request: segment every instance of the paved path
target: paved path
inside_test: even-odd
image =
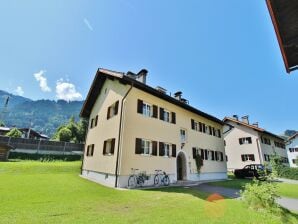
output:
[[[205,183],[194,186],[191,186],[192,188],[207,192],[212,193],[217,193],[223,196],[231,198],[240,198],[240,193],[239,195],[240,190],[239,189],[235,189],[217,186],[212,186],[207,184],[209,183]],[[286,198],[287,197],[282,197],[277,200],[277,201],[281,206],[286,208],[290,210],[298,212],[298,199]]]
[[[292,184],[298,184],[298,180],[294,180],[282,178],[277,178],[277,181],[280,182]]]

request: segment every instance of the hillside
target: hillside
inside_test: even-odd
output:
[[[0,90],[0,120],[3,120],[6,126],[10,127],[14,126],[22,128],[30,126],[35,130],[47,135],[52,136],[56,129],[62,124],[68,121],[71,116],[75,116],[75,119],[78,120],[80,111],[84,101],[75,101],[69,102],[62,100],[55,101],[53,100],[38,100],[34,101],[30,99],[19,96],[14,95]],[[7,96],[10,97],[7,109],[3,114],[3,109]]]

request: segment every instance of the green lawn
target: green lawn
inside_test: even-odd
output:
[[[281,196],[293,198],[298,198],[298,185],[296,184],[278,183],[277,182],[277,187],[279,195]],[[242,189],[244,188],[245,184],[250,183],[251,183],[252,180],[246,179],[236,179],[232,177],[231,176],[231,180],[208,183],[208,184],[215,186],[219,186],[231,188]]]
[[[159,190],[117,190],[101,186],[101,185],[83,179],[78,176],[80,164],[79,162],[9,162],[0,164],[0,223],[81,223],[203,223],[225,223],[229,224],[238,223],[281,223],[280,218],[274,216],[266,213],[258,213],[248,209],[238,200],[226,199],[215,202],[209,202],[205,199],[209,196],[205,193],[191,189],[181,188],[170,188]],[[287,223],[297,223],[297,215],[293,214],[288,214],[283,221]]]

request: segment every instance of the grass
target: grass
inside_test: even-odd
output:
[[[37,162],[29,161],[25,162],[14,162],[0,163],[0,223],[84,223],[212,223],[282,223],[280,218],[268,213],[260,213],[247,209],[240,200],[227,199],[211,202],[207,201],[208,194],[193,189],[181,188],[169,188],[150,190],[117,190],[105,187],[95,183],[86,180],[78,176],[80,164],[79,162]],[[288,213],[286,217],[287,223],[297,223],[297,214]]]
[[[239,189],[243,189],[246,183],[251,183],[252,180],[248,179],[236,179],[232,176],[228,176],[230,177],[230,180],[217,182],[207,183],[214,186],[220,186],[230,188]],[[298,185],[296,184],[281,183],[277,183],[277,186],[278,194],[281,196],[293,198],[297,198],[298,200]]]

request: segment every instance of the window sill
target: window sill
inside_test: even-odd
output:
[[[115,154],[107,153],[109,154],[104,154],[104,156],[113,156]]]
[[[151,157],[153,155],[149,154],[139,154],[142,156],[147,157]]]

